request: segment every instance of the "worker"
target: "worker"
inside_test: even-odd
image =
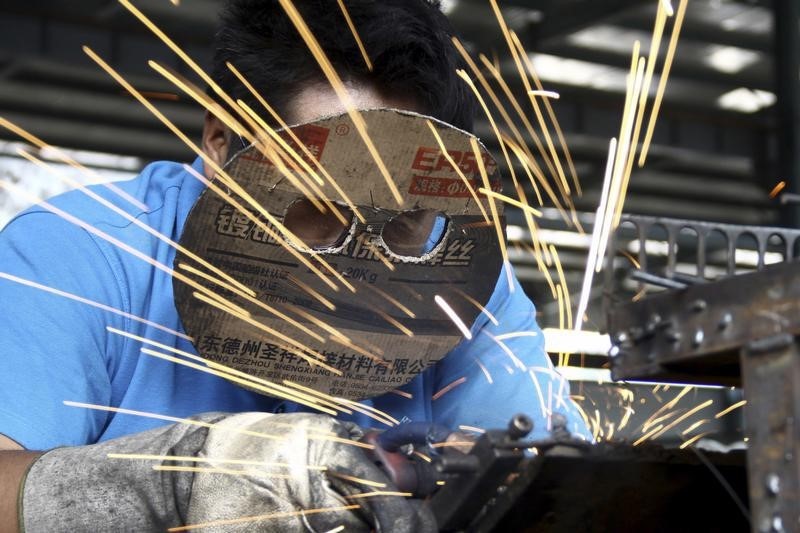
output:
[[[346,530],[423,531],[436,528],[424,506],[398,496],[348,499],[365,488],[353,479],[380,481],[391,492],[391,483],[352,441],[373,421],[358,413],[331,418],[289,401],[266,396],[216,377],[143,355],[135,335],[185,352],[196,353],[184,332],[173,295],[173,278],[139,256],[172,266],[176,249],[80,191],[72,191],[17,215],[0,233],[0,531],[49,531],[154,530],[185,524],[263,515],[262,521],[218,524],[219,530],[279,529],[323,531],[346,525]],[[442,359],[399,388],[400,394],[388,393],[363,402],[401,421],[431,421],[450,427],[502,427],[518,411],[534,419],[534,436],[545,436],[552,413],[563,414],[573,435],[591,438],[569,394],[569,385],[551,368],[534,308],[514,277],[499,271],[496,279],[472,281],[495,286],[486,310],[471,325],[472,339],[461,342]],[[346,0],[347,9],[373,65],[368,68],[336,2],[329,0],[296,0],[294,4],[341,77],[354,105],[360,109],[388,108],[413,111],[470,132],[477,107],[470,89],[455,73],[463,65],[451,41],[453,32],[437,2],[425,0]],[[279,0],[230,0],[221,12],[211,76],[225,92],[259,110],[259,102],[226,65],[232,63],[288,124],[302,124],[346,111]],[[206,187],[178,162],[154,162],[132,180],[117,184],[135,203],[100,185],[90,190],[162,234],[178,242],[191,209]],[[267,468],[264,476],[152,469],[154,462],[108,458],[115,453],[252,461],[241,468]],[[213,112],[205,115],[201,156],[191,168],[213,180],[215,165],[223,166],[243,145]],[[64,400],[165,415],[162,419],[65,405]],[[432,393],[463,376],[463,383],[434,402]],[[519,359],[526,369],[509,368],[507,351]],[[89,231],[63,214],[72,215],[111,239]],[[499,342],[498,335],[526,332]],[[189,416],[194,423],[174,421]]]

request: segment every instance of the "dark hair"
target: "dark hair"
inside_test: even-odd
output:
[[[412,97],[422,112],[471,132],[476,104],[470,89],[456,74],[456,68],[465,68],[451,41],[453,31],[437,0],[345,0],[346,6],[374,68],[369,71],[336,0],[295,0],[294,3],[339,74],[346,81],[371,83],[387,95]],[[241,99],[254,109],[260,109],[255,99],[225,65],[230,61],[280,114],[285,114],[288,103],[305,83],[325,81],[324,75],[299,34],[277,0],[230,0],[221,14],[221,26],[216,36],[212,78],[235,99]]]

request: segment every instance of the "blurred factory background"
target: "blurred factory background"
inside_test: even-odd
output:
[[[779,0],[691,0],[647,165],[633,171],[625,212],[753,225],[797,225],[796,212],[768,195],[778,182],[787,181],[787,191],[798,192],[798,130],[800,119],[798,2]],[[188,149],[80,50],[87,43],[150,98],[189,136],[200,138],[202,110],[147,66],[151,58],[192,78],[188,68],[115,0],[6,0],[0,4],[0,113],[54,145],[70,149],[73,157],[110,178],[132,176],[150,159],[191,160]],[[658,2],[654,0],[500,0],[506,23],[520,36],[546,88],[561,95],[552,103],[571,152],[584,194],[573,197],[583,227],[589,233],[600,195],[609,139],[619,131],[632,46],[637,39],[647,54]],[[207,64],[220,0],[140,0],[134,3],[202,65]],[[443,5],[471,53],[485,53],[501,70],[519,98],[525,95],[487,0],[443,0]],[[566,224],[550,204],[539,221],[542,240],[557,246],[574,304],[580,290],[590,237]],[[43,195],[56,193],[59,185],[14,153],[18,137],[0,128],[0,176],[24,182]],[[538,306],[542,326],[559,325],[558,307],[532,255],[511,251],[519,278]],[[508,207],[509,237],[517,242],[529,239],[522,215]],[[602,316],[599,280],[590,301],[587,329],[599,329]],[[481,115],[475,132],[495,151],[499,149],[487,119]],[[0,226],[22,205],[0,192]],[[727,389],[697,389],[692,395],[710,394],[727,406],[739,397]],[[721,431],[735,431],[739,418],[711,422],[726,426]]]

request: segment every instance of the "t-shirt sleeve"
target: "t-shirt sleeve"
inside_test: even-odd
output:
[[[64,400],[108,405],[111,393],[107,356],[108,342],[118,342],[106,333],[106,325],[123,326],[122,318],[74,298],[80,298],[117,308],[123,305],[122,296],[110,263],[93,238],[84,230],[49,213],[30,211],[17,217],[0,232],[0,432],[28,449],[47,449],[57,446],[86,444],[96,440],[108,418],[104,412],[65,406]]]
[[[464,426],[482,429],[504,429],[513,415],[524,412],[535,422],[531,438],[546,438],[552,428],[552,414],[559,413],[567,418],[567,428],[573,435],[590,439],[590,433],[577,407],[570,397],[570,384],[554,368],[544,349],[543,333],[536,322],[534,306],[514,277],[511,292],[502,276],[487,307],[491,316],[482,314],[472,328],[473,339],[461,343],[437,365],[432,406],[434,420],[454,429]]]

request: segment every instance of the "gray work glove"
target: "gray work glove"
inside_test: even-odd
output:
[[[412,532],[437,531],[431,513],[417,502],[396,496],[356,497],[359,493],[397,490],[359,447],[339,441],[360,437],[358,427],[323,415],[246,413],[231,415],[212,413],[193,418],[214,425],[210,428],[176,424],[95,445],[56,449],[45,454],[32,465],[24,482],[21,498],[20,521],[24,532],[163,531],[170,527],[219,521],[229,521],[193,530],[213,532],[230,531],[308,531],[321,533],[344,525],[345,531]],[[127,453],[201,457],[215,460],[211,462],[134,461],[107,458],[108,453]],[[204,472],[155,471],[153,465],[182,465],[231,470],[247,470],[246,475]],[[220,461],[238,459],[280,463],[285,466],[245,465]],[[297,510],[332,509],[336,510],[298,515]],[[379,488],[363,484],[354,478],[385,484]],[[263,438],[256,434],[268,434],[277,438]],[[232,522],[249,516],[257,519]],[[359,508],[341,509],[352,504]]]

